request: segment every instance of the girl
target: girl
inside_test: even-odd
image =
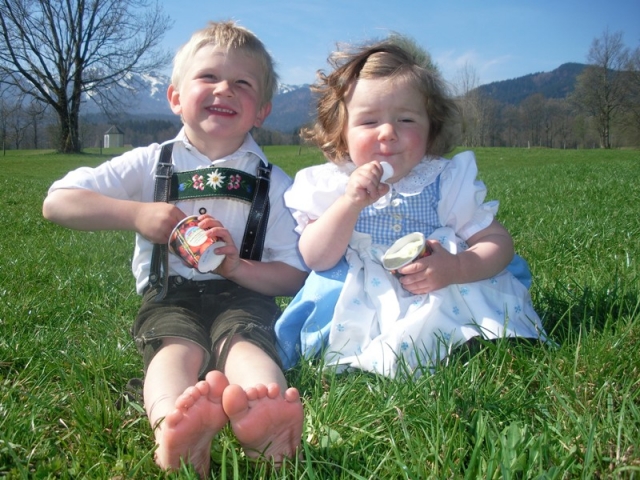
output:
[[[512,237],[495,218],[498,202],[484,202],[486,188],[476,177],[477,169],[473,154],[467,151],[447,160],[440,156],[452,150],[456,109],[428,55],[406,39],[397,36],[352,52],[337,52],[329,59],[335,70],[329,75],[320,74],[315,90],[319,94],[317,123],[306,135],[322,149],[329,163],[300,170],[284,199],[293,212],[300,235],[299,249],[312,274],[276,324],[280,353],[287,368],[293,365],[301,355],[307,357],[322,353],[326,364],[357,368],[394,377],[401,362],[413,370],[428,367],[447,356],[451,350],[477,336],[487,339],[506,337],[544,338],[541,321],[531,305],[526,275],[520,281],[506,268],[515,257],[513,269],[522,268],[524,261],[514,254]],[[398,239],[415,231],[424,234],[431,254],[391,272],[380,263],[384,252]]]

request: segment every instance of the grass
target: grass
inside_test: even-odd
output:
[[[639,298],[640,218],[640,151],[568,151],[533,149],[477,149],[480,176],[488,186],[489,198],[501,201],[499,218],[514,235],[517,249],[529,262],[534,275],[533,302],[558,348],[486,344],[475,357],[455,357],[431,375],[403,382],[361,373],[333,375],[316,362],[304,362],[286,375],[302,392],[306,415],[303,439],[304,458],[279,473],[245,460],[229,430],[222,431],[212,450],[212,478],[372,479],[385,478],[640,478],[640,303]],[[128,232],[90,233],[67,230],[42,220],[41,205],[51,182],[78,165],[95,165],[105,160],[111,151],[72,157],[39,151],[9,153],[0,159],[0,395],[0,478],[156,478],[163,475],[154,465],[149,426],[139,405],[131,402],[118,409],[127,379],[141,375],[142,363],[128,332],[139,303],[130,269],[133,235]],[[292,175],[300,168],[322,161],[317,150],[294,147],[266,147],[268,156]],[[167,478],[196,478],[192,470],[185,469]]]

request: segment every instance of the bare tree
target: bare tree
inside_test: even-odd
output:
[[[479,93],[477,89],[479,81],[476,71],[468,62],[463,67],[458,70],[454,83],[454,88],[458,101],[460,113],[461,140],[463,145],[467,147],[478,146],[479,139],[478,138],[480,126],[479,109]]]
[[[0,96],[0,139],[2,142],[2,147],[3,151],[7,148],[8,144],[13,141],[11,134],[12,129],[13,131],[12,123],[15,112],[19,110],[19,105],[14,101],[9,101],[2,96]]]
[[[542,146],[543,133],[546,113],[545,108],[546,98],[540,93],[536,93],[526,98],[520,105],[521,120],[523,128],[523,131],[527,133],[527,146]]]
[[[119,83],[132,73],[147,73],[167,65],[170,56],[159,47],[162,38],[171,25],[169,17],[165,15],[157,0],[0,0],[0,82],[10,85],[44,104],[50,105],[56,113],[59,123],[59,150],[68,153],[80,151],[79,116],[83,95],[89,95],[100,104],[117,99]]]
[[[627,127],[631,130],[631,134],[636,140],[636,146],[640,138],[640,47],[636,47],[630,54],[626,72],[627,78],[628,98],[624,108],[627,115]]]
[[[595,119],[598,131],[601,148],[611,148],[611,127],[614,120],[621,111],[625,103],[626,92],[625,77],[623,73],[628,64],[629,52],[622,39],[622,31],[611,34],[606,30],[601,37],[593,40],[588,57],[589,64],[578,78],[574,95],[574,101],[580,108]]]
[[[43,104],[32,97],[29,102],[24,108],[25,113],[29,119],[29,124],[31,128],[32,140],[33,148],[38,149],[40,144],[40,125],[44,118],[49,107],[49,105]]]

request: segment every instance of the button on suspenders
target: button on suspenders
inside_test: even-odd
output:
[[[265,166],[260,162],[255,177],[245,172],[229,169],[214,167],[208,169],[211,173],[223,178],[233,177],[235,182],[232,190],[220,191],[211,188],[207,191],[203,188],[199,191],[194,190],[189,193],[184,193],[183,186],[192,172],[173,173],[172,155],[173,143],[163,145],[156,169],[154,197],[154,202],[167,202],[186,198],[209,197],[230,197],[252,202],[239,254],[241,258],[259,261],[261,259],[270,209],[268,196],[272,164]],[[153,287],[160,286],[160,290],[155,301],[160,301],[165,297],[168,286],[168,244],[154,244],[150,266],[149,285]],[[200,176],[207,171],[198,171]]]

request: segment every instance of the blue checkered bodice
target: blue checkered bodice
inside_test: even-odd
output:
[[[441,226],[437,212],[437,208],[440,195],[438,177],[436,181],[428,185],[419,194],[410,196],[403,196],[394,191],[389,205],[381,209],[369,206],[362,211],[356,224],[355,231],[372,235],[373,244],[390,245],[399,238],[413,232],[420,232],[427,236]]]

